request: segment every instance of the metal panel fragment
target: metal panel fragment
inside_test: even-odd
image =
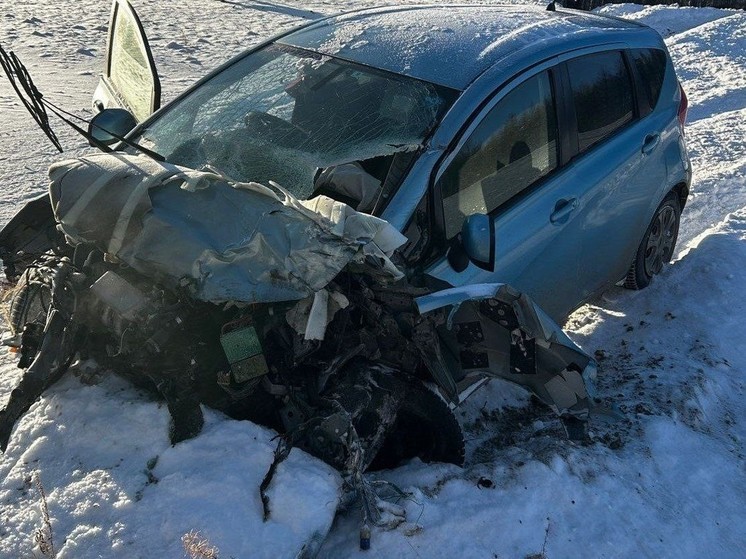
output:
[[[459,364],[463,372],[479,369],[488,376],[496,376],[523,386],[528,389],[560,415],[587,420],[592,402],[587,387],[595,374],[595,361],[568,338],[561,328],[527,296],[504,284],[475,284],[441,291],[417,298],[415,302],[422,315],[441,310],[448,311],[444,336],[459,347]],[[452,388],[436,378],[448,395]],[[482,324],[478,331],[476,324]]]

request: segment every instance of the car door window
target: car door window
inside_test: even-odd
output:
[[[567,64],[577,121],[579,151],[583,152],[608,137],[615,131],[634,119],[632,83],[621,52],[611,51],[584,56],[570,61]]]
[[[666,57],[664,51],[657,49],[633,49],[628,52],[638,74],[639,79],[638,84],[638,90],[640,93],[640,105],[641,117],[651,113],[657,104],[660,94],[665,74],[666,64]]]
[[[149,47],[140,30],[136,14],[127,2],[118,2],[112,23],[113,27],[109,48],[110,57],[108,71],[108,77],[137,120],[141,121],[148,117],[160,105],[160,86],[154,66],[148,52]]]
[[[475,213],[490,213],[557,167],[557,125],[551,81],[548,72],[543,72],[522,83],[510,92],[488,113],[463,144],[438,181],[442,194],[446,234],[450,239],[460,231],[464,218]]]

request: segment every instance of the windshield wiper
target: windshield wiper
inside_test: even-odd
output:
[[[54,146],[60,153],[64,151],[49,121],[48,110],[88,140],[89,144],[107,153],[114,152],[112,148],[95,138],[89,131],[85,130],[70,120],[72,118],[79,120],[97,128],[109,134],[117,140],[137,150],[147,156],[157,161],[166,161],[165,157],[134,142],[112,132],[84,118],[69,112],[59,107],[47,100],[35,85],[27,69],[13,51],[7,53],[0,44],[0,65],[19,99]]]

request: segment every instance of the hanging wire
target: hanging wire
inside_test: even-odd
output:
[[[48,138],[59,152],[64,151],[49,121],[49,111],[88,140],[90,144],[107,153],[114,151],[111,147],[94,137],[91,133],[74,123],[71,118],[96,127],[110,135],[118,141],[136,149],[147,156],[157,161],[165,161],[165,157],[83,118],[59,107],[45,98],[35,85],[26,67],[12,51],[8,52],[0,44],[0,65],[22,103]]]

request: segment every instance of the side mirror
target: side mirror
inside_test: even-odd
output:
[[[88,129],[88,133],[98,141],[108,146],[120,142],[119,138],[126,136],[137,124],[135,117],[127,110],[119,108],[107,108],[98,113],[91,119]]]
[[[467,216],[463,223],[461,232],[448,254],[448,260],[455,271],[460,272],[464,270],[470,261],[476,266],[488,271],[493,271],[495,262],[495,239],[494,226],[491,219],[488,215],[478,213]]]
[[[495,239],[494,226],[490,217],[484,214],[472,214],[465,219],[462,226],[461,239],[464,249],[470,260],[477,266],[483,269],[490,271],[494,270],[495,250]]]

